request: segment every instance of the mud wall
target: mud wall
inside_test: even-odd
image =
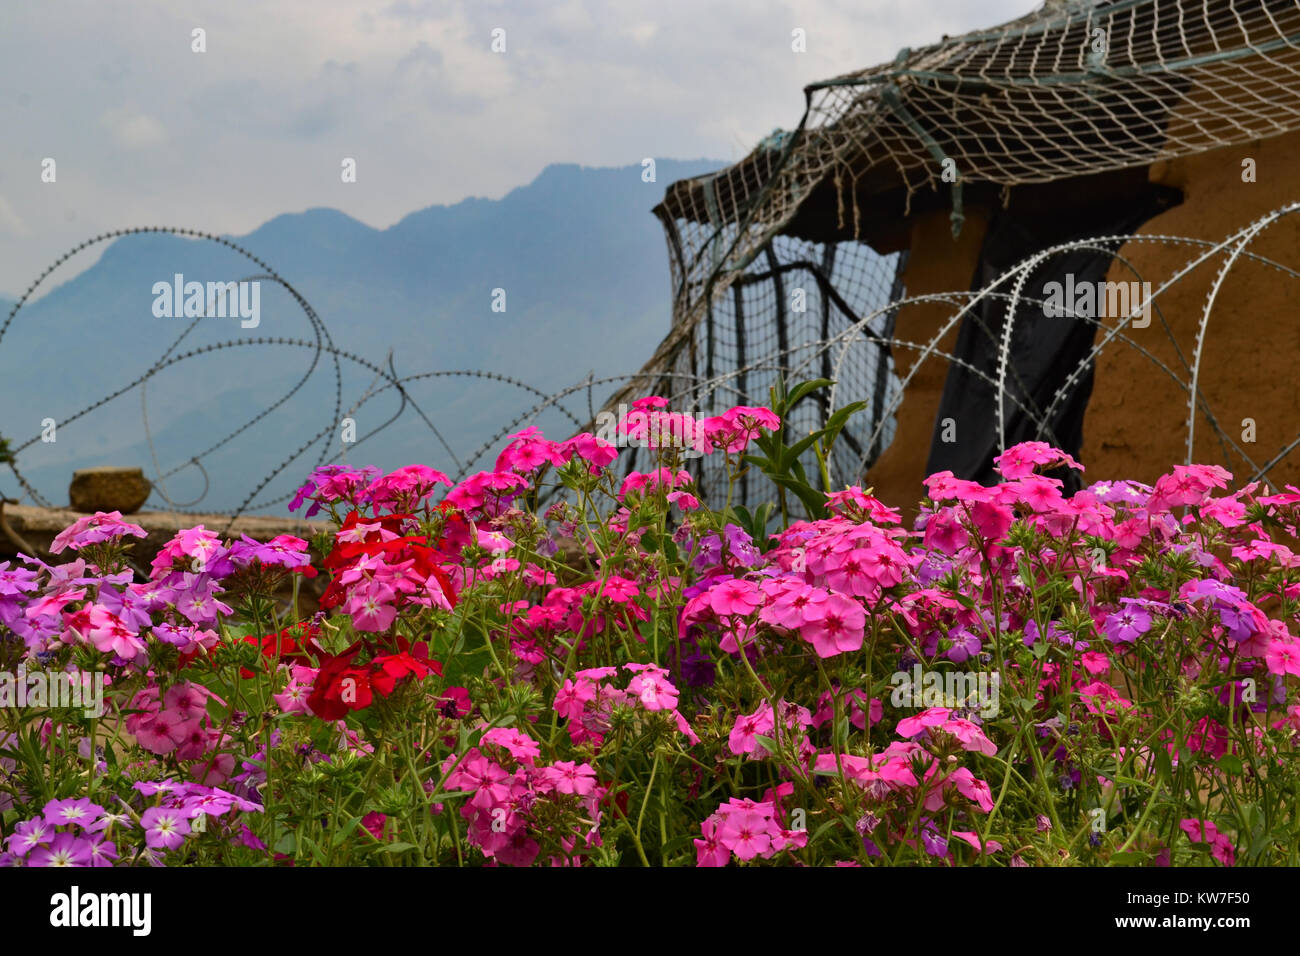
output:
[[[884,503],[913,513],[925,490],[922,486],[935,420],[949,366],[947,358],[935,355],[920,361],[920,351],[899,347],[894,350],[896,372],[901,380],[920,363],[904,394],[897,415],[897,430],[893,440],[864,478]],[[970,207],[959,238],[953,239],[949,212],[941,209],[917,215],[912,227],[909,255],[903,278],[906,296],[969,290],[989,221],[984,211]],[[959,309],[958,305],[947,303],[909,305],[900,309],[896,318],[895,338],[925,345]],[[942,340],[938,348],[950,354],[958,337],[956,326]]]
[[[1185,459],[1189,394],[1151,358],[1158,360],[1184,382],[1190,380],[1198,327],[1212,286],[1226,258],[1221,254],[1205,262],[1156,298],[1149,328],[1129,330],[1132,340],[1150,352],[1150,359],[1124,343],[1113,342],[1098,356],[1094,391],[1085,416],[1082,458],[1089,479],[1132,477],[1149,482]],[[1267,463],[1300,433],[1300,392],[1296,386],[1296,367],[1300,354],[1300,279],[1240,256],[1229,271],[1209,314],[1198,380],[1211,414],[1257,467]],[[1150,169],[1150,180],[1182,189],[1184,202],[1147,222],[1137,234],[1185,236],[1217,242],[1271,210],[1300,198],[1300,132],[1158,164]],[[1123,246],[1107,277],[1113,281],[1149,280],[1154,291],[1204,250],[1188,244],[1145,243],[1135,240]],[[1204,409],[1196,417],[1193,462],[1223,464],[1242,482],[1255,470],[1242,454],[1219,440]],[[1247,249],[1300,272],[1300,214],[1293,214],[1264,231]],[[1271,484],[1300,483],[1299,451],[1270,471]],[[1255,159],[1255,182],[1243,182],[1243,159]],[[1255,422],[1254,444],[1243,441],[1244,419]]]

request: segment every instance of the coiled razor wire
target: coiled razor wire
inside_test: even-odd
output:
[[[399,375],[390,352],[382,364],[335,346],[324,321],[296,288],[250,251],[225,238],[193,229],[154,227],[114,230],[80,243],[42,272],[14,305],[0,329],[0,343],[18,312],[47,278],[76,253],[105,240],[143,233],[163,233],[215,242],[249,259],[260,271],[241,281],[267,280],[281,285],[301,308],[312,328],[311,338],[255,336],[181,349],[199,321],[193,320],[140,375],[59,421],[64,429],[135,389],[141,389],[141,411],[154,463],[154,487],[175,512],[194,515],[212,488],[204,461],[274,414],[305,386],[326,358],[334,373],[334,416],[256,482],[228,518],[284,504],[293,494],[258,500],[268,485],[320,444],[313,468],[325,464],[330,454],[329,436],[338,425],[343,406],[342,369],[345,362],[372,373],[373,381],[349,408],[349,415],[393,389],[399,397],[398,410],[350,444],[363,445],[413,410],[450,459],[455,480],[462,480],[505,437],[553,409],[579,431],[593,428],[598,409],[611,410],[611,402],[599,407],[593,399],[597,389],[620,387],[614,397],[629,395],[628,389],[664,390],[679,408],[692,409],[708,403],[763,404],[768,396],[749,392],[744,384],[752,375],[781,375],[788,383],[815,377],[828,367],[832,381],[824,412],[828,415],[840,406],[846,362],[859,350],[871,346],[888,354],[917,353],[906,375],[895,379],[882,413],[867,421],[854,454],[835,454],[827,463],[831,481],[839,486],[863,479],[916,373],[929,358],[961,368],[994,391],[998,405],[993,428],[998,449],[1005,450],[1007,414],[1013,410],[1030,422],[1039,440],[1056,441],[1050,422],[1103,350],[1116,342],[1135,350],[1188,396],[1186,463],[1191,463],[1198,410],[1228,459],[1233,454],[1246,463],[1254,480],[1263,479],[1300,444],[1300,434],[1263,465],[1257,462],[1223,429],[1199,386],[1207,328],[1218,294],[1232,268],[1241,260],[1263,265],[1291,278],[1300,278],[1299,271],[1247,248],[1272,225],[1300,209],[1300,201],[1276,209],[1220,241],[1165,235],[1114,235],[1062,243],[1031,255],[979,290],[896,297],[864,314],[833,335],[793,343],[749,357],[745,364],[706,376],[666,367],[600,377],[590,374],[575,384],[550,393],[511,376],[481,369],[444,369]],[[1025,292],[1029,275],[1052,257],[1078,250],[1104,252],[1142,281],[1132,262],[1117,253],[1127,242],[1192,246],[1193,256],[1112,326],[1066,309],[1065,317],[1097,326],[1105,332],[1062,381],[1045,408],[1039,408],[1023,388],[1016,388],[1016,369],[1009,356],[1020,306],[1043,306],[1043,301]],[[267,406],[182,463],[164,471],[159,464],[148,423],[147,384],[157,374],[199,356],[265,346],[309,350],[308,369]],[[411,384],[440,378],[468,378],[497,383],[534,397],[535,401],[461,458],[410,392]],[[985,300],[1006,305],[995,369],[992,375],[939,346],[946,336]],[[1201,266],[1222,257],[1199,320],[1190,363],[1184,355],[1162,311],[1160,297]],[[943,304],[954,310],[927,342],[915,342],[874,328],[903,307]],[[1150,305],[1175,350],[1181,374],[1127,334],[1127,326]],[[193,501],[177,504],[166,494],[165,481],[188,467],[200,470],[205,490]],[[37,504],[51,507],[11,460],[7,463],[24,492]],[[831,284],[822,292],[845,315],[854,313]],[[13,448],[13,458],[41,439],[39,433]],[[566,401],[585,394],[584,413],[576,413]]]

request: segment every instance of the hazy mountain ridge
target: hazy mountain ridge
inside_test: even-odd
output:
[[[476,368],[516,377],[546,393],[595,376],[629,373],[639,368],[669,328],[670,286],[665,240],[651,211],[670,181],[719,168],[722,162],[659,160],[657,183],[642,183],[640,165],[609,169],[556,164],[499,200],[473,198],[415,211],[385,230],[374,229],[333,208],[278,215],[245,236],[229,238],[263,260],[313,305],[336,347],[383,366],[391,346],[398,375]],[[60,423],[55,443],[35,442],[18,455],[23,472],[52,502],[63,503],[72,469],[102,464],[140,465],[153,476],[137,388],[75,422],[71,415],[134,381],[172,347],[172,356],[234,339],[285,338],[315,342],[316,334],[290,295],[262,281],[260,325],[241,329],[238,318],[158,318],[152,314],[154,282],[251,280],[261,269],[217,243],[151,233],[112,241],[96,264],[21,311],[0,345],[0,432],[16,446],[40,434],[44,418]],[[291,389],[312,364],[312,350],[293,346],[245,345],[218,349],[164,368],[147,388],[149,426],[164,473],[210,447]],[[204,462],[213,490],[200,507],[232,508],[273,468],[332,421],[336,398],[332,359],[322,356],[310,380],[292,399]],[[535,395],[485,379],[443,376],[410,383],[406,388],[461,459],[540,399]],[[349,460],[390,467],[418,459],[453,472],[453,458],[409,407],[400,425],[345,451]],[[359,438],[397,412],[401,398],[390,388],[355,414]],[[374,381],[375,371],[341,359],[343,415]],[[322,442],[269,486],[277,495],[296,485],[325,449]],[[198,495],[204,482],[192,467],[168,486],[174,500]],[[553,411],[539,421],[548,430],[573,429],[570,420]],[[506,312],[492,312],[493,289],[505,289]],[[0,472],[0,489],[12,496],[18,491],[11,475]],[[575,415],[587,413],[584,393],[569,401]],[[345,452],[334,434],[328,461]],[[602,384],[592,394],[597,403],[613,388]]]

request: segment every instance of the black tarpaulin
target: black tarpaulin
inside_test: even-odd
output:
[[[1031,271],[1021,295],[1035,301],[1019,303],[1010,347],[1004,415],[1007,447],[1026,440],[1044,440],[1077,457],[1081,446],[1084,414],[1094,381],[1091,364],[1046,422],[1044,432],[1017,402],[1043,415],[1059,387],[1093,348],[1098,324],[1067,317],[1047,317],[1041,303],[1047,283],[1072,281],[1075,287],[1105,280],[1112,261],[1111,250],[1086,248],[1056,253]],[[1078,239],[1131,234],[1144,222],[1182,199],[1177,191],[1153,186],[1130,202],[1113,203],[1088,211],[1085,223],[1078,215],[1027,213],[998,209],[990,220],[971,288],[978,291],[1038,251]],[[950,364],[932,438],[926,474],[949,469],[955,476],[989,485],[998,482],[992,459],[998,454],[997,403],[994,388],[957,363]],[[996,381],[998,354],[1009,305],[1004,298],[985,298],[961,321],[954,354]],[[1067,494],[1078,489],[1077,472],[1054,474],[1067,481]],[[1011,285],[1005,282],[998,290],[1010,293]]]

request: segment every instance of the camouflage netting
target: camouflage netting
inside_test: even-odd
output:
[[[738,403],[764,404],[775,373],[792,381],[824,374],[837,380],[834,406],[867,399],[871,410],[855,417],[830,465],[833,484],[855,480],[889,442],[900,388],[891,359],[894,311],[905,295],[901,280],[907,245],[906,218],[922,209],[948,209],[956,234],[971,196],[1003,195],[1011,188],[1130,168],[1300,129],[1300,3],[1271,0],[1126,0],[1095,2],[1065,0],[1003,26],[952,38],[918,50],[902,50],[893,63],[810,85],[804,117],[793,132],[775,132],[738,164],[708,176],[674,183],[656,211],[667,233],[674,294],[673,328],[640,376],[611,398],[607,408],[651,392],[671,397],[677,407],[710,414]],[[826,415],[829,405],[810,402],[793,417],[801,433]],[[766,496],[769,491],[756,483],[742,491],[742,500]],[[707,485],[717,479],[707,458],[699,478]]]

